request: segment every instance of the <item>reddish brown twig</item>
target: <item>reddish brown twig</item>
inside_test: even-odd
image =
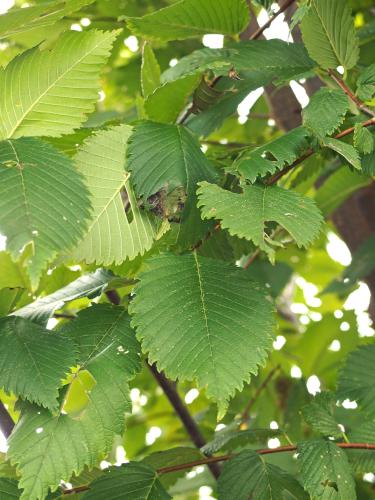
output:
[[[334,71],[330,69],[328,72],[329,75],[335,82],[345,93],[355,104],[358,108],[359,109],[370,116],[375,117],[375,112],[366,106],[351,90],[347,85]]]
[[[215,457],[208,457],[198,460],[186,463],[161,468],[157,469],[157,473],[160,474],[170,473],[188,469],[198,466],[218,463],[220,462],[227,461],[236,456],[236,454],[228,454]],[[293,452],[297,451],[297,445],[287,445],[272,449],[268,448],[255,450],[259,455],[263,455],[287,452]],[[363,443],[348,443],[336,443],[337,446],[342,449],[358,449],[375,451],[375,444]],[[89,485],[84,485],[63,491],[63,495],[67,495],[78,492],[84,491],[89,489]]]
[[[267,28],[271,25],[273,21],[289,7],[293,4],[295,0],[287,0],[279,9],[277,12],[273,14],[265,24],[257,29],[248,39],[253,40],[259,38]]]
[[[252,408],[262,392],[264,391],[280,367],[278,364],[277,366],[272,369],[262,383],[257,389],[254,395],[249,401],[244,410],[241,416],[241,422],[246,422],[248,419]]]
[[[313,155],[316,151],[310,149],[302,156],[295,161],[295,162],[281,170],[269,178],[266,182],[267,185],[274,185],[277,181],[291,170],[308,158]],[[355,127],[350,127],[333,136],[336,139],[340,139],[354,132]],[[375,117],[361,123],[363,127],[369,127],[375,125]]]

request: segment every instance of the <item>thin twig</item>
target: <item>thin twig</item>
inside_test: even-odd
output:
[[[276,13],[273,14],[265,24],[257,29],[248,39],[253,40],[259,38],[267,28],[271,25],[273,21],[289,7],[293,4],[295,0],[287,0],[279,9]]]
[[[198,426],[178,394],[175,383],[174,383],[167,379],[163,373],[158,371],[155,365],[147,364],[149,369],[160,386],[183,424],[194,445],[198,448],[202,448],[206,443],[206,442]],[[220,470],[216,464],[209,464],[210,471],[217,480],[220,474]]]
[[[278,370],[279,370],[280,366],[278,365],[272,369],[262,383],[257,389],[254,395],[250,400],[246,406],[241,416],[241,421],[242,423],[246,422],[249,418],[250,412],[252,408],[262,392],[263,392]]]
[[[277,181],[291,170],[308,158],[313,155],[316,151],[310,149],[302,156],[295,161],[295,162],[281,170],[269,178],[266,182],[267,185],[274,185]],[[349,135],[354,132],[355,127],[350,127],[340,132],[334,136],[335,139],[339,139]],[[362,126],[367,128],[375,125],[375,117],[361,123]]]
[[[345,93],[354,103],[358,108],[360,110],[371,117],[375,117],[375,112],[366,106],[364,102],[355,95],[347,85],[331,68],[328,72],[329,75],[335,82]]]
[[[246,269],[255,261],[260,254],[260,250],[258,247],[258,249],[254,251],[254,252],[248,259],[244,265],[243,268]]]
[[[208,457],[187,463],[160,468],[156,471],[159,475],[167,473],[170,473],[188,469],[198,466],[203,465],[213,464],[229,460],[238,455],[236,454],[227,454],[215,457]],[[277,448],[268,448],[255,450],[259,455],[263,455],[287,452],[293,452],[297,451],[297,445],[288,445],[286,446],[281,446]],[[375,444],[363,443],[348,443],[344,442],[335,444],[342,449],[358,449],[375,451]],[[63,495],[66,495],[74,493],[78,491],[84,491],[89,489],[89,485],[84,485],[72,489],[63,491]]]
[[[7,439],[11,434],[15,425],[15,424],[9,413],[2,402],[0,400],[0,429],[3,434]]]

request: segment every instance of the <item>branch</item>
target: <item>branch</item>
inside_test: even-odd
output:
[[[281,170],[269,178],[266,182],[267,185],[274,185],[277,181],[291,170],[301,163],[306,159],[313,155],[316,151],[310,149],[302,156],[295,161],[295,162]],[[349,135],[354,132],[355,127],[351,127],[340,132],[334,136],[335,139],[339,139]],[[361,123],[363,127],[369,127],[375,125],[375,117]]]
[[[352,101],[357,106],[359,110],[372,117],[375,117],[375,112],[366,106],[363,101],[358,98],[351,90],[343,80],[332,70],[328,70],[328,74],[345,93]]]
[[[180,397],[176,389],[176,385],[165,377],[165,375],[157,370],[155,364],[152,365],[148,364],[150,370],[167,397],[184,426],[194,445],[198,448],[202,448],[206,443],[206,442],[198,426]],[[216,479],[220,476],[220,470],[216,464],[209,465],[211,472]]]
[[[229,460],[238,454],[229,454],[216,457],[210,457],[192,462],[184,464],[179,464],[174,466],[164,467],[157,470],[157,474],[161,474],[179,471],[200,465],[211,464]],[[285,452],[292,452],[297,451],[297,446],[293,445],[288,445],[276,448],[270,449],[270,448],[255,450],[259,455],[271,454]],[[343,449],[360,449],[371,450],[375,451],[375,444],[361,443],[336,443],[337,446]]]
[[[2,402],[0,400],[0,429],[4,436],[8,439],[13,430],[15,424],[13,420]]]
[[[286,2],[281,6],[277,12],[273,14],[265,24],[257,29],[248,39],[253,40],[259,38],[263,33],[272,23],[275,19],[289,7],[293,4],[295,0],[286,0]]]
[[[254,395],[250,400],[246,406],[241,416],[241,421],[242,423],[246,422],[249,418],[250,412],[253,406],[257,400],[260,395],[267,386],[281,366],[279,365],[278,365],[272,369],[262,383],[257,389]]]
[[[228,454],[215,457],[209,457],[191,462],[177,465],[160,468],[155,471],[159,474],[171,473],[191,468],[202,465],[216,464],[220,462],[227,461],[238,455],[236,454]],[[297,446],[293,445],[288,445],[272,449],[268,448],[264,449],[255,450],[259,455],[263,455],[287,452],[293,452],[297,451]],[[363,443],[345,443],[336,443],[337,446],[342,449],[358,449],[375,451],[375,444]],[[83,485],[72,489],[63,491],[63,495],[69,495],[78,492],[85,491],[90,489],[88,485]]]

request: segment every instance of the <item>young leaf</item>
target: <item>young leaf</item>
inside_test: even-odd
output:
[[[308,498],[299,482],[293,477],[275,465],[266,463],[264,458],[252,450],[247,450],[242,452],[227,462],[224,466],[218,481],[218,491],[220,500],[247,500],[251,497],[257,500],[284,500],[286,497],[295,500],[303,500]]]
[[[375,93],[375,64],[371,64],[371,65],[367,67],[363,70],[358,78],[357,83],[357,96],[362,100],[366,101],[371,99]]]
[[[259,71],[265,72],[273,71],[274,78],[283,79],[306,72],[314,68],[315,64],[308,55],[303,45],[296,43],[292,44],[276,40],[259,40],[245,41],[240,44],[232,44],[222,49],[206,49],[197,50],[181,59],[178,64],[166,70],[162,75],[162,82],[172,81],[190,74],[202,73],[210,69],[219,74],[227,75],[229,70],[234,69],[238,72]]]
[[[189,98],[198,84],[200,79],[199,75],[190,75],[177,81],[167,82],[156,89],[153,93],[149,95],[145,102],[145,110],[149,119],[164,123],[171,123],[175,121],[187,103]]]
[[[93,215],[86,234],[73,253],[74,257],[80,261],[108,265],[113,263],[119,264],[126,259],[133,259],[138,255],[142,255],[151,248],[153,242],[158,236],[158,231],[163,229],[158,227],[149,214],[139,208],[133,190],[126,167],[126,160],[127,142],[132,130],[128,125],[121,125],[110,129],[98,132],[86,140],[75,157],[75,162],[78,170],[84,177],[90,193],[91,202],[93,207]],[[124,198],[128,208],[124,209]]]
[[[15,311],[13,314],[30,320],[36,323],[45,324],[55,311],[62,308],[66,302],[74,300],[83,297],[88,297],[93,298],[101,294],[113,278],[113,274],[109,271],[102,269],[98,269],[94,272],[89,274],[85,274],[80,277],[66,286],[49,295],[43,297]]]
[[[301,470],[302,480],[305,490],[314,498],[345,500],[354,500],[357,498],[355,490],[355,485],[350,466],[345,452],[330,441],[318,440],[307,441],[298,445],[298,458],[301,464]]]
[[[129,18],[127,22],[130,29],[137,34],[150,38],[156,38],[166,41],[184,39],[203,35],[207,33],[219,33],[231,35],[235,35],[241,32],[247,26],[249,17],[249,11],[245,0],[206,0],[203,2],[200,0],[182,0],[170,6],[147,15],[141,18]]]
[[[309,133],[304,127],[298,127],[261,147],[249,151],[245,151],[233,164],[233,168],[239,171],[239,173],[251,182],[255,182],[258,177],[262,177],[268,174],[272,174],[286,166],[292,164],[307,149]]]
[[[339,66],[343,66],[347,70],[352,68],[357,62],[359,55],[359,46],[350,9],[346,1],[340,0],[311,0],[309,9],[303,18],[301,25],[301,29],[304,43],[311,57],[324,69],[335,69]]]
[[[272,260],[273,254],[272,241],[265,231],[266,222],[275,221],[285,228],[295,240],[298,246],[306,247],[318,236],[321,229],[323,219],[319,210],[311,199],[303,196],[298,193],[275,186],[245,186],[241,194],[233,193],[225,190],[216,185],[205,182],[200,182],[198,192],[198,205],[201,209],[203,218],[221,220],[221,227],[228,230],[230,234],[251,240],[257,246],[269,254]]]
[[[54,491],[59,487],[61,480],[68,481],[74,472],[77,476],[86,466],[92,468],[110,451],[115,434],[122,434],[124,430],[124,415],[131,409],[128,382],[140,367],[139,346],[131,327],[128,317],[124,308],[101,304],[87,309],[79,315],[77,319],[60,329],[59,333],[77,344],[79,366],[83,369],[88,370],[97,382],[90,394],[90,400],[80,418],[75,419],[61,412],[54,416],[38,407],[26,408],[9,441],[9,456],[13,464],[17,462],[21,475],[19,487],[24,489],[21,500],[35,500],[44,498],[49,487]]]
[[[325,436],[331,436],[338,439],[342,437],[342,431],[338,425],[333,415],[336,399],[334,394],[328,392],[324,392],[316,395],[309,405],[305,406],[302,410],[302,413],[305,420],[313,429]]]
[[[160,86],[160,77],[161,73],[159,64],[149,43],[144,43],[142,51],[141,81],[143,95],[145,99],[151,94]]]
[[[75,169],[71,160],[48,144],[34,138],[24,138],[0,142],[0,232],[7,237],[7,249],[14,259],[18,259],[25,245],[31,244],[32,255],[28,262],[28,272],[32,286],[36,288],[40,276],[49,261],[55,257],[58,252],[72,248],[83,235],[90,213],[90,200],[82,177]]]
[[[345,93],[340,90],[335,90],[327,88],[322,88],[312,96],[308,105],[303,111],[303,119],[305,127],[311,130],[316,136],[321,137],[332,134],[343,122],[345,115],[349,108],[349,102]]]
[[[375,390],[373,382],[375,373],[375,345],[365,345],[350,353],[342,370],[339,377],[338,388],[338,395],[343,399],[349,398],[358,402],[369,415],[375,416]]]
[[[30,401],[41,405],[53,411],[58,408],[58,389],[61,384],[61,380],[75,363],[75,354],[74,345],[70,340],[22,318],[12,317],[0,318],[0,384],[5,390]]]
[[[328,148],[336,152],[346,160],[350,164],[359,171],[361,168],[361,163],[360,158],[355,148],[349,144],[343,142],[339,140],[332,138],[327,137],[323,139],[323,145]]]
[[[106,61],[118,32],[104,32],[92,30],[84,32],[69,31],[63,34],[53,49],[43,51],[36,47],[25,52],[14,59],[5,68],[0,69],[0,114],[2,118],[0,126],[0,139],[25,136],[48,136],[57,137],[71,132],[83,123],[87,114],[93,111],[100,89],[98,81],[99,71]]]
[[[354,135],[354,145],[358,152],[364,154],[369,154],[373,151],[374,147],[374,139],[372,134],[367,128],[363,127],[361,123],[357,123],[355,126]]]
[[[194,253],[180,256],[164,255],[149,259],[148,269],[140,275],[140,283],[135,287],[136,296],[131,303],[130,310],[133,316],[132,325],[137,327],[137,336],[142,342],[142,349],[149,354],[149,362],[156,362],[160,370],[164,370],[171,379],[191,380],[195,379],[199,387],[207,387],[207,396],[218,402],[220,415],[226,409],[228,399],[250,379],[250,375],[257,373],[258,366],[263,363],[272,344],[272,332],[273,328],[272,305],[266,298],[264,292],[251,282],[243,271],[226,263],[198,256]],[[182,290],[179,283],[184,283]]]
[[[172,498],[165,490],[160,482],[157,473],[149,466],[142,463],[134,462],[130,462],[120,467],[111,467],[99,478],[92,483],[89,490],[84,495],[82,500],[107,500],[110,498],[127,498],[137,500],[168,500]]]

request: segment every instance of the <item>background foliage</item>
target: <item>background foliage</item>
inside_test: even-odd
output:
[[[375,348],[373,337],[375,282],[375,149],[375,12],[372,0],[289,0],[275,4],[267,0],[36,0],[28,2],[0,2],[0,329],[0,427],[4,440],[0,463],[0,499],[207,499],[372,499],[375,486]]]

